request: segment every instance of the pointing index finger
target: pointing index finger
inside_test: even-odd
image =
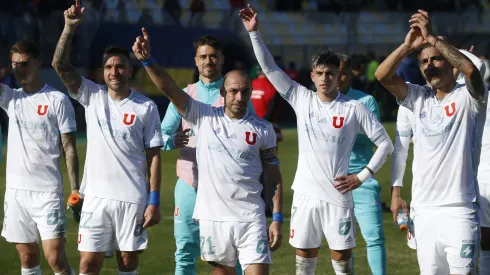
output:
[[[149,35],[146,29],[147,28],[142,28],[142,30],[143,36],[146,41],[149,41]]]

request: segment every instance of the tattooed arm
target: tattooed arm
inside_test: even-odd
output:
[[[52,64],[53,67],[70,93],[77,94],[82,83],[82,79],[75,69],[70,63],[71,46],[73,37],[77,26],[82,21],[85,9],[80,7],[79,0],[75,1],[77,2],[64,12],[65,24],[63,31],[57,45],[53,59]]]
[[[71,133],[62,134],[61,137],[62,145],[64,153],[67,169],[69,179],[72,193],[78,193],[79,189],[79,164],[76,146],[76,139],[75,132],[69,132]]]
[[[462,53],[456,48],[450,45],[447,41],[434,37],[430,37],[427,41],[433,45],[446,59],[446,60],[465,76],[465,80],[468,90],[474,99],[478,99],[482,98],[485,90],[482,78],[480,73],[477,67]]]

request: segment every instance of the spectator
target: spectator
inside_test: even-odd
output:
[[[357,54],[353,54],[351,57],[351,63],[353,75],[353,79],[351,84],[352,88],[359,90],[367,90],[366,71],[366,58],[362,55]]]
[[[201,26],[201,28],[204,24],[203,18],[205,10],[205,4],[204,0],[192,0],[191,4],[190,5],[190,9],[191,15],[189,21],[189,26]]]
[[[373,93],[375,89],[376,81],[377,81],[374,75],[376,70],[379,65],[379,63],[376,58],[376,56],[373,51],[369,51],[367,54],[367,62],[368,60],[366,71],[366,75],[368,83],[368,91],[369,93]]]
[[[299,73],[297,69],[296,68],[296,63],[294,62],[290,62],[288,67],[285,71],[285,72],[288,76],[290,78],[295,81],[297,81]]]
[[[180,5],[179,0],[166,0],[163,8],[165,13],[166,12],[172,19],[172,25],[180,25],[181,10],[181,6]]]
[[[417,61],[413,55],[409,56],[407,56],[402,62],[396,72],[396,74],[404,80],[404,81],[409,82],[413,84],[423,85],[427,84],[420,70],[419,65]]]

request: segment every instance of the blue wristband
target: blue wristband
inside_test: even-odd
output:
[[[273,212],[272,219],[275,222],[280,222],[282,224],[284,222],[284,218],[282,214],[283,213],[277,212],[275,212],[274,214]]]
[[[142,61],[142,63],[144,67],[148,67],[157,62],[156,61],[151,55],[146,61]]]
[[[151,191],[150,194],[149,205],[159,206],[160,204],[160,192],[156,191]]]

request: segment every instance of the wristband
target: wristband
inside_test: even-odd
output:
[[[361,183],[365,182],[365,181],[371,177],[371,172],[366,168],[364,168],[361,172],[357,174],[357,176]]]
[[[272,221],[275,222],[280,222],[282,224],[284,222],[284,218],[282,214],[283,213],[278,212],[274,212],[272,216]]]
[[[148,67],[157,62],[156,61],[151,55],[147,60],[143,61],[142,62],[142,63],[144,67]]]
[[[149,205],[159,206],[160,204],[160,192],[156,191],[151,191],[150,194]]]

